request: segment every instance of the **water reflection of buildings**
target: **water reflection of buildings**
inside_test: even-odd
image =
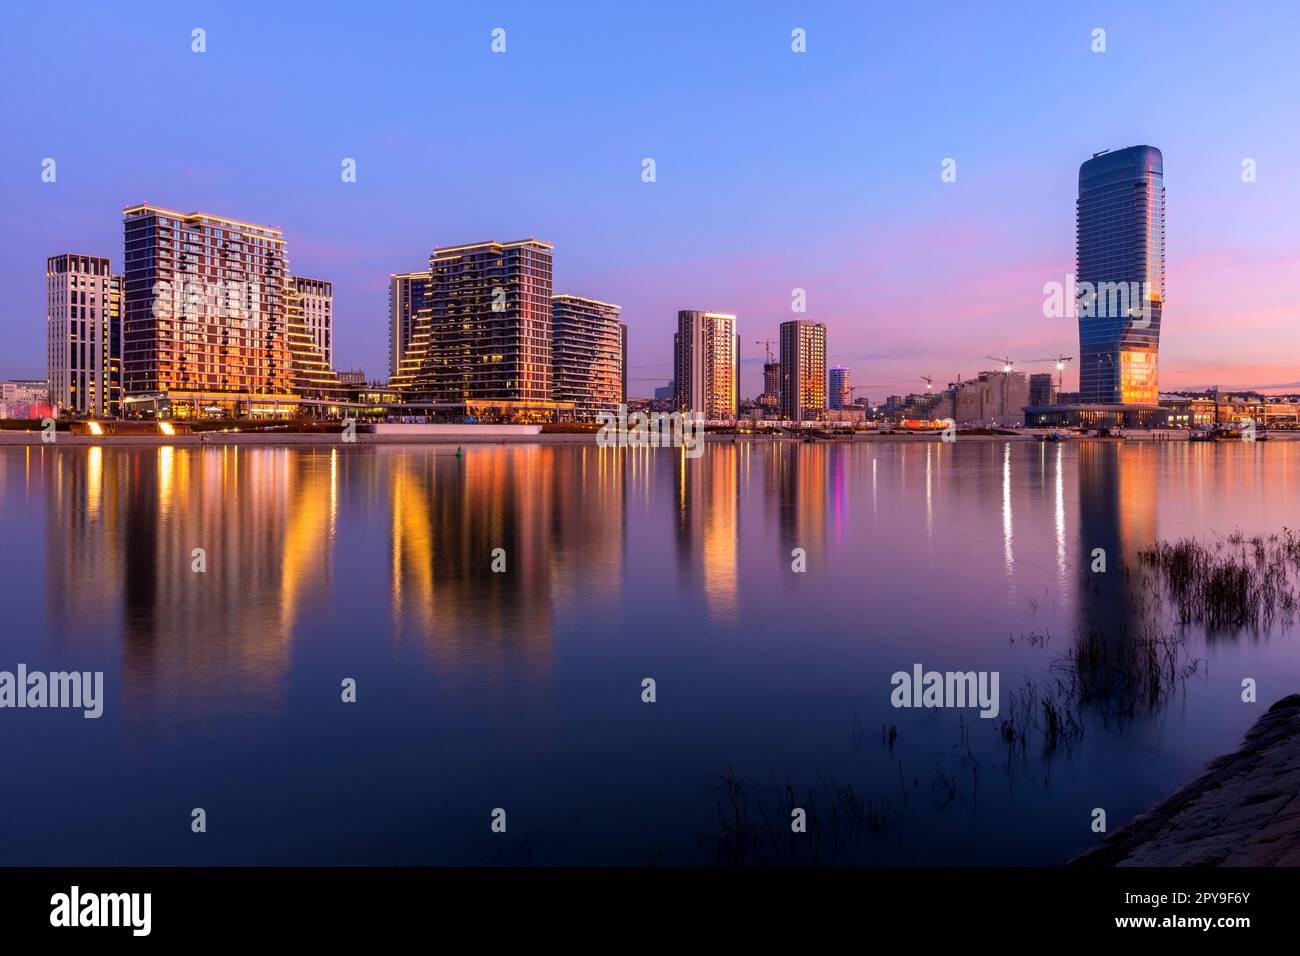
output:
[[[715,618],[734,621],[738,611],[738,560],[740,516],[740,472],[742,456],[750,455],[750,448],[733,443],[706,443],[704,455],[691,459],[679,450],[663,450],[656,453],[672,463],[676,472],[677,556],[680,578],[689,585],[693,582],[701,587],[709,611]]]
[[[53,499],[47,511],[49,532],[47,587],[57,629],[82,635],[103,633],[105,622],[116,617],[122,621],[123,683],[129,699],[147,694],[189,697],[278,682],[287,666],[295,629],[305,608],[329,594],[331,539],[338,498],[338,452],[308,453],[286,449],[163,448],[61,450],[51,456]],[[206,572],[192,571],[196,547],[206,552]]]
[[[386,471],[390,494],[391,589],[393,614],[398,634],[418,633],[442,660],[510,653],[517,664],[520,652],[537,651],[537,660],[550,658],[554,607],[602,600],[612,606],[622,587],[627,452],[586,446],[560,450],[537,446],[511,446],[500,448],[472,448],[459,458],[448,452],[381,447],[374,452]],[[493,550],[504,549],[507,573],[491,571]]]
[[[552,486],[551,594],[556,603],[571,604],[576,600],[613,604],[621,595],[626,534],[629,454],[627,450],[582,445],[570,454],[555,456]]]
[[[84,449],[35,449],[35,455],[52,499],[46,507],[47,526],[46,569],[48,615],[56,633],[65,635],[85,629],[88,624],[107,639],[103,623],[118,620],[124,566],[122,558],[126,495],[129,487],[122,469],[111,465],[106,472],[103,448],[93,447]]]
[[[782,555],[788,564],[793,548],[803,548],[811,567],[824,566],[828,500],[829,456],[842,450],[813,444],[783,442],[774,444],[764,463],[765,495],[770,507],[775,509]]]
[[[1016,603],[1018,546],[1022,551],[1038,529],[1026,528],[1025,514],[1017,518],[1016,505],[1032,508],[1033,485],[1026,475],[1023,450],[1011,442],[958,442],[954,444],[931,443],[903,445],[894,455],[904,488],[923,500],[927,538],[939,540],[938,567],[944,567],[948,561],[942,550],[952,539],[952,526],[997,542],[997,560],[1002,569],[1009,602]],[[936,521],[950,525],[936,530]]]
[[[1078,448],[1079,533],[1078,538],[1080,581],[1078,624],[1081,634],[1093,629],[1107,637],[1135,637],[1140,632],[1144,607],[1144,595],[1138,576],[1127,572],[1139,569],[1138,552],[1156,541],[1157,529],[1156,457],[1163,449],[1153,445],[1080,442]],[[1106,573],[1093,573],[1094,551],[1099,548],[1105,551]]]

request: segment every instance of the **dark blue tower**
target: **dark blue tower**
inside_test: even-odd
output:
[[[1143,145],[1097,154],[1080,166],[1077,211],[1077,309],[1080,337],[1080,401],[1089,404],[1156,404],[1158,400],[1158,348],[1164,293],[1165,196],[1162,154],[1157,148]]]

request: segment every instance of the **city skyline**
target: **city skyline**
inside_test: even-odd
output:
[[[168,392],[123,386],[121,370],[110,377],[109,364],[143,375],[174,374],[215,391],[333,400],[340,397],[340,370],[333,365],[333,282],[290,274],[283,229],[201,211],[184,212],[146,203],[125,206],[123,268],[128,275],[113,275],[110,258],[64,253],[47,259],[48,367],[51,399],[75,414],[117,414],[121,395]],[[390,364],[401,368],[389,381],[397,391],[441,401],[559,400],[584,418],[632,397],[627,391],[627,328],[618,305],[552,291],[553,245],[531,238],[434,247],[427,271],[389,274],[387,339]],[[1098,289],[1077,302],[1081,376],[1084,404],[1154,406],[1160,396],[1156,357],[1163,303],[1165,199],[1161,150],[1144,145],[1099,151],[1079,167],[1076,275],[1067,277],[1065,296],[1072,310],[1077,289]],[[752,399],[739,392],[740,340],[734,314],[679,310],[673,360],[680,370],[682,316],[728,319],[724,363],[730,370],[729,397],[709,418],[734,418],[740,403],[775,398],[785,419],[821,418],[828,408],[848,407],[853,390],[828,378],[826,324],[802,317],[780,323],[781,363],[764,363],[762,392]],[[267,329],[286,355],[264,354],[288,386],[238,376],[242,369],[214,360],[223,336],[235,335],[233,356],[261,351],[238,347],[238,337]],[[96,301],[108,306],[108,287],[81,292],[81,319],[90,318],[97,333],[68,336],[66,262],[85,260],[112,285],[112,322],[103,307],[96,325]],[[819,333],[805,399],[781,369],[801,366],[790,331],[805,326]],[[210,345],[181,345],[167,320],[183,301],[208,328]],[[491,352],[518,335],[520,362]],[[69,345],[103,351],[99,366],[69,351]],[[1009,357],[978,373],[980,381],[1013,368]],[[144,365],[121,356],[124,341],[128,352],[163,356]],[[919,377],[930,384],[925,393],[908,391],[908,400],[934,398],[932,376]],[[805,313],[805,290],[795,289],[791,312]],[[87,406],[87,380],[104,395],[93,408]],[[1057,357],[1058,385],[1073,356]],[[455,364],[463,383],[446,388]],[[1137,206],[1125,199],[1135,186],[1141,198]],[[480,359],[466,365],[471,351],[487,348]],[[945,414],[964,420],[950,399]],[[845,393],[841,402],[829,402],[834,388]],[[560,332],[561,316],[578,323]],[[198,296],[196,283],[214,283]],[[143,331],[157,339],[141,345]],[[773,392],[772,370],[782,384]],[[238,322],[245,313],[261,321]],[[847,377],[847,366],[830,369]],[[926,405],[912,409],[924,418]]]
[[[477,84],[479,102],[448,104],[450,126],[470,130],[473,144],[453,151],[417,123],[420,84],[415,63],[388,61],[388,34],[351,30],[346,19],[313,12],[307,44],[291,22],[240,32],[234,11],[204,11],[208,52],[190,52],[189,24],[157,9],[95,12],[56,27],[53,11],[19,10],[28,44],[3,48],[4,105],[23,135],[4,154],[12,226],[0,244],[0,280],[8,293],[0,319],[0,378],[40,374],[43,289],[31,280],[32,265],[52,253],[109,250],[121,203],[143,199],[191,209],[250,210],[299,239],[293,268],[334,281],[338,360],[377,376],[384,371],[388,275],[415,268],[437,244],[494,235],[537,235],[567,252],[556,286],[620,304],[631,330],[631,394],[671,378],[670,332],[677,309],[697,302],[738,314],[753,337],[774,337],[794,287],[807,290],[808,316],[836,329],[830,361],[853,366],[859,379],[908,391],[921,373],[944,380],[977,372],[981,354],[1075,352],[1073,322],[1042,318],[1042,286],[1073,271],[1073,172],[1094,151],[1147,142],[1161,145],[1176,202],[1166,276],[1179,327],[1161,341],[1163,388],[1283,386],[1300,378],[1288,341],[1300,237],[1279,210],[1300,199],[1300,186],[1284,173],[1300,141],[1252,91],[1267,88],[1281,101],[1299,90],[1282,43],[1300,13],[1282,7],[1229,20],[1195,8],[1174,18],[1107,5],[1092,11],[952,11],[934,31],[918,32],[896,11],[760,9],[742,20],[709,10],[647,26],[615,11],[534,11],[520,5],[480,12],[443,11],[428,30],[457,38],[439,49],[441,68]],[[127,36],[154,49],[180,81],[159,90],[156,112],[126,118],[92,113],[70,129],[47,104],[73,98],[81,74],[102,76],[105,93],[117,96],[156,66],[115,56]],[[155,143],[220,75],[232,95],[209,99],[195,121],[204,149],[180,154]],[[1161,110],[1130,94],[1133,72],[1156,59],[1161,69]],[[283,84],[278,104],[256,104],[255,78],[232,67],[268,63]],[[566,141],[540,132],[584,115],[602,117],[598,142]],[[760,393],[762,352],[743,342],[740,394]],[[337,105],[327,123],[285,128],[283,112],[322,103]],[[721,49],[728,54],[699,91],[675,74]],[[1024,45],[1012,71],[998,47],[1028,34],[1052,40]],[[526,77],[544,108],[520,107],[509,98]],[[508,53],[492,55],[488,33],[498,24],[510,31]],[[1228,53],[1246,35],[1258,51],[1244,66]],[[792,54],[788,36],[795,25],[807,29],[808,53]],[[1106,53],[1091,52],[1088,34],[1100,23],[1108,30]],[[41,182],[41,160],[58,161],[58,182]],[[339,181],[344,158],[356,160],[356,183]],[[728,148],[687,151],[689,143],[720,138]],[[556,48],[584,50],[581,65],[552,55]],[[41,71],[58,57],[77,61],[77,70]],[[504,146],[531,138],[545,144],[524,153]],[[656,182],[642,182],[644,158],[656,160]],[[956,182],[941,181],[942,162],[956,160]],[[800,185],[774,202],[773,181]],[[1256,182],[1241,181],[1246,159],[1258,164]],[[1214,72],[1231,62],[1233,83]]]
[[[1262,931],[1285,922],[1284,869],[1300,856],[1300,660],[1290,637],[1300,615],[1300,338],[1300,230],[1295,68],[1296,0],[937,3],[550,3],[171,3],[130,4],[21,5],[0,32],[0,103],[10,132],[0,150],[0,528],[0,585],[11,655],[0,663],[0,743],[19,772],[0,790],[14,927],[167,938],[282,926],[290,938],[374,939],[429,922],[428,902],[456,901],[462,876],[601,883],[648,868],[688,882],[709,871],[845,872],[819,903],[877,888],[885,923],[932,943],[935,913],[963,946],[1006,925],[1019,940],[1155,929]],[[613,888],[615,922],[664,909],[658,897]]]

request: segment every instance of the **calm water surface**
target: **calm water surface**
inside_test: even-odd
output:
[[[1158,539],[1270,534],[1300,522],[1300,443],[1190,445],[963,443],[713,445],[695,462],[668,450],[617,451],[577,445],[446,448],[0,448],[0,669],[104,670],[105,716],[87,721],[76,711],[0,710],[0,864],[711,864],[726,858],[723,821],[777,806],[774,780],[829,811],[827,790],[852,788],[885,825],[823,834],[823,863],[1059,863],[1092,844],[1091,808],[1106,807],[1112,828],[1197,774],[1208,758],[1231,749],[1271,701],[1300,689],[1296,635],[1280,622],[1251,632],[1179,631],[1133,573],[1139,549]],[[890,707],[890,674],[919,662],[932,669],[1000,671],[1002,698],[1029,682],[1045,694],[1069,673],[1071,648],[1090,627],[1127,641],[1148,628],[1153,613],[1198,664],[1157,707],[1094,700],[1078,707],[1083,732],[1059,747],[1007,748],[993,720]],[[1260,704],[1240,703],[1241,677],[1259,680]],[[506,835],[488,832],[494,807],[508,811]],[[189,832],[193,807],[208,811],[208,833]],[[1088,573],[1096,547],[1107,550],[1108,575]],[[342,678],[358,681],[358,703],[340,703]],[[492,549],[505,548],[508,573],[490,573]],[[791,549],[806,550],[808,573],[791,573]],[[642,678],[657,680],[657,703],[641,703]],[[207,573],[190,571],[195,547],[207,549]],[[738,797],[721,784],[728,772],[744,785]]]

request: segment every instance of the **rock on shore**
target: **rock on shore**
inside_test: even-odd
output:
[[[1071,861],[1072,866],[1300,866],[1300,693],[1278,701],[1253,725],[1238,751],[1215,759],[1201,776],[1106,838],[1102,843]]]

